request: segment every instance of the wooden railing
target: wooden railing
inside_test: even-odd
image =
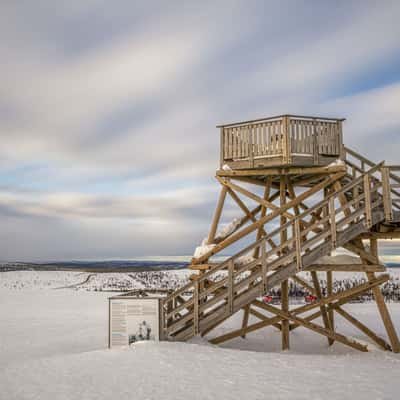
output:
[[[320,202],[231,257],[216,266],[164,299],[162,307],[162,330],[164,339],[184,340],[199,333],[204,334],[219,322],[225,319],[256,298],[264,294],[268,288],[273,287],[297,272],[302,270],[333,249],[344,245],[361,232],[353,228],[367,230],[374,224],[384,219],[383,215],[389,215],[393,206],[384,201],[385,193],[391,192],[387,181],[382,174],[383,162],[361,174],[341,189],[333,193]],[[354,194],[350,201],[342,201],[350,191]],[[259,256],[246,261],[243,257],[250,254]],[[270,246],[273,241],[281,245],[274,247]],[[279,242],[282,237],[288,238],[283,242]]]
[[[290,164],[293,156],[313,157],[317,164],[319,156],[340,156],[342,147],[342,119],[334,119],[286,115],[219,126],[221,133],[221,166],[227,162],[249,160],[250,166],[254,165],[254,159],[280,157],[283,163]]]
[[[400,166],[383,165],[381,168],[382,179],[384,183],[385,190],[387,188],[389,189],[383,193],[383,198],[386,204],[385,210],[387,211],[386,216],[386,220],[391,221],[393,218],[393,211],[395,210],[400,211],[400,175],[399,177]],[[360,175],[365,173],[367,169],[377,166],[375,163],[358,153],[344,146],[344,160],[346,164],[349,176],[353,179]]]

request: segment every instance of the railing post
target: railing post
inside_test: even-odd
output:
[[[334,201],[334,197],[329,198],[329,216],[331,232],[331,239],[332,249],[335,249],[337,246],[337,238],[336,219],[335,206]]]
[[[234,284],[234,264],[233,260],[229,260],[228,271],[228,311],[230,316],[233,312],[233,302],[234,292],[233,288]]]
[[[343,141],[343,133],[342,126],[343,122],[341,121],[337,121],[338,127],[339,146],[339,158],[342,160],[346,159],[345,158],[345,151]]]
[[[364,185],[365,205],[365,210],[366,226],[368,229],[371,228],[372,224],[372,212],[370,182],[370,177],[367,173],[364,177]]]
[[[252,125],[250,125],[247,127],[248,139],[248,143],[249,161],[250,165],[249,166],[250,168],[254,168],[254,155],[253,142],[253,138]]]
[[[393,214],[392,203],[391,194],[390,181],[389,168],[385,166],[381,168],[382,186],[382,192],[384,208],[385,220],[389,222],[393,220]]]
[[[282,119],[282,143],[283,163],[286,164],[290,164],[291,162],[290,138],[290,121],[289,116],[284,116]]]
[[[224,129],[222,126],[220,129],[220,167],[221,169],[224,164],[225,156],[225,150],[224,133]]]
[[[267,269],[266,250],[266,239],[263,239],[261,242],[261,261],[262,277],[263,293],[264,295],[267,289]]]
[[[318,140],[317,127],[317,123],[315,119],[314,118],[312,122],[313,132],[313,159],[314,165],[318,165],[319,161],[319,157]]]
[[[199,283],[198,279],[194,281],[193,304],[193,334],[194,336],[198,334],[199,332]]]

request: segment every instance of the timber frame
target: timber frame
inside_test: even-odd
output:
[[[361,351],[367,351],[369,346],[346,337],[335,329],[335,314],[339,315],[358,329],[371,341],[382,349],[400,353],[400,343],[379,286],[389,280],[389,274],[374,275],[386,270],[378,258],[378,239],[400,238],[400,170],[399,166],[388,166],[383,162],[376,164],[344,146],[342,139],[342,119],[335,119],[284,115],[276,117],[221,126],[221,167],[215,174],[221,190],[207,239],[208,246],[199,257],[193,259],[189,268],[195,271],[189,283],[162,300],[162,335],[164,340],[186,340],[198,334],[207,335],[211,343],[218,344],[272,325],[281,332],[282,349],[290,349],[290,332],[300,326],[325,336],[329,345],[338,342]],[[388,337],[382,338],[345,309],[343,305],[371,291]],[[365,272],[366,282],[340,292],[334,292],[334,274],[349,271]],[[289,280],[301,285],[317,299],[311,303],[293,308],[289,307]],[[339,248],[344,248],[359,258],[359,263],[345,264],[320,264],[319,259]],[[221,336],[212,336],[211,331],[239,310],[243,312],[241,327]],[[218,230],[227,201],[237,206],[240,216],[230,225],[230,229]],[[262,296],[275,286],[281,287],[280,307],[261,301]],[[211,258],[233,245],[243,245],[242,250],[222,262],[213,262]],[[326,291],[321,289],[320,274],[325,274]],[[257,322],[250,322],[250,316],[255,317]],[[314,321],[320,317],[322,325]],[[329,164],[332,158],[339,161]]]

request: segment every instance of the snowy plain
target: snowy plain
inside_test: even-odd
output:
[[[218,347],[210,345],[205,339],[195,338],[189,343],[140,343],[125,349],[107,349],[108,308],[107,299],[112,293],[65,288],[57,289],[84,280],[81,273],[56,271],[51,272],[18,271],[0,274],[0,399],[4,400],[143,399],[330,399],[395,399],[400,392],[400,355],[379,350],[354,328],[337,316],[335,321],[338,331],[368,343],[370,353],[361,353],[337,343],[329,348],[325,338],[299,327],[291,335],[291,351],[281,352],[280,347],[280,334],[275,328],[269,328],[249,334],[246,339],[238,338]],[[385,338],[385,332],[374,303],[349,304],[345,308]],[[240,326],[242,316],[238,313],[209,336],[218,335]],[[400,303],[388,303],[396,327],[400,332]]]

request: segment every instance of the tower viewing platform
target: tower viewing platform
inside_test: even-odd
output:
[[[164,340],[187,340],[198,334],[205,336],[212,344],[219,344],[267,327],[278,330],[281,335],[283,349],[290,349],[290,332],[301,326],[325,337],[330,345],[337,342],[361,351],[368,351],[368,345],[338,332],[335,321],[336,313],[362,332],[370,341],[384,350],[400,353],[400,342],[380,287],[391,279],[378,255],[378,240],[400,239],[400,166],[374,162],[343,145],[342,119],[286,115],[230,124],[220,125],[220,168],[215,172],[220,191],[208,235],[196,249],[189,268],[193,271],[189,283],[163,299],[161,307],[161,329]],[[372,330],[341,306],[365,297],[374,299],[386,333],[386,338]],[[333,276],[344,272],[357,272],[366,275],[355,287],[337,288]],[[313,299],[311,303],[289,306],[289,285],[302,287]],[[213,335],[214,329],[236,313],[241,313],[242,323],[238,328],[218,336]],[[353,256],[343,261],[331,256],[338,248]],[[272,290],[279,290],[280,294],[277,303],[270,303]],[[232,254],[223,260],[214,257]],[[227,224],[235,212],[235,218]]]
[[[226,165],[234,170],[260,168],[279,166],[327,166],[343,154],[342,123],[345,119],[339,119],[290,115],[282,115],[273,117],[241,122],[219,125],[221,138],[220,153],[220,167]]]

